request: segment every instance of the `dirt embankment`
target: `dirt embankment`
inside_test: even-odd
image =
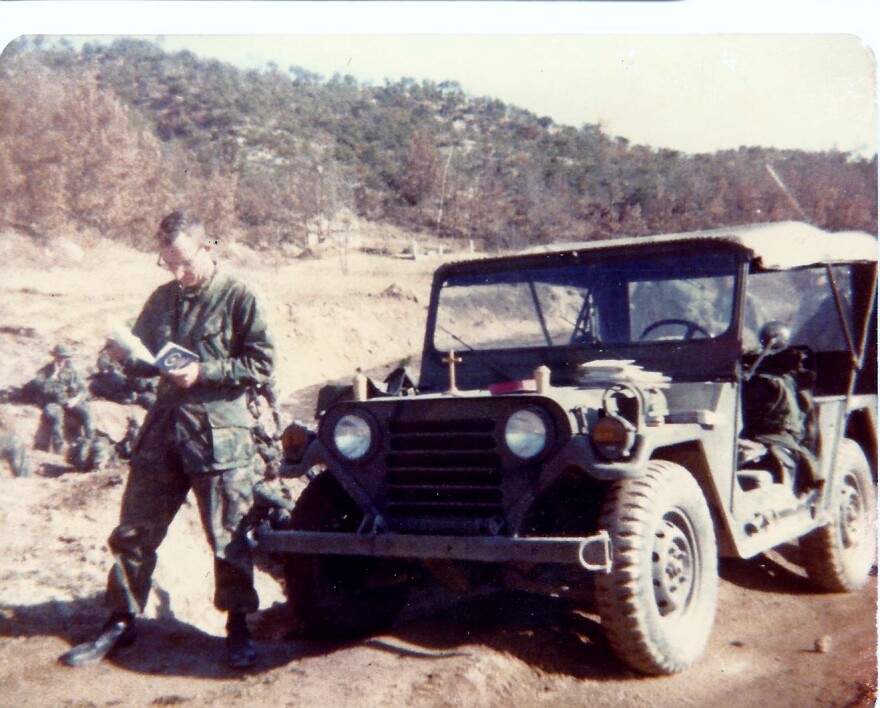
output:
[[[39,473],[29,480],[0,475],[0,692],[4,704],[27,706],[273,705],[306,706],[758,706],[870,706],[876,697],[876,579],[864,591],[848,595],[819,595],[808,585],[793,550],[745,562],[722,562],[718,619],[704,661],[679,677],[643,678],[624,669],[605,647],[596,615],[573,610],[557,600],[516,594],[455,600],[438,594],[419,597],[393,631],[364,641],[340,644],[283,640],[282,588],[264,568],[257,574],[262,610],[253,620],[262,659],[251,672],[229,672],[223,664],[222,616],[211,607],[211,561],[193,506],[184,506],[161,550],[153,598],[136,645],[109,662],[75,671],[54,663],[60,652],[89,635],[102,620],[101,594],[110,562],[105,538],[115,524],[126,468],[119,464],[92,474],[76,474],[57,457],[33,454]],[[358,366],[368,369],[394,365],[420,349],[430,273],[438,262],[350,254],[345,273],[338,255],[280,262],[233,251],[231,265],[263,292],[279,345],[278,378],[286,417],[308,418],[313,401],[303,391],[326,379],[347,379]],[[92,365],[106,333],[106,317],[133,318],[148,292],[165,277],[150,256],[105,244],[96,251],[82,251],[71,245],[35,251],[31,242],[11,236],[0,241],[1,388],[25,382],[59,340],[72,345],[80,367]],[[33,435],[38,413],[30,406],[10,406],[12,416],[24,437]],[[103,426],[118,426],[134,411],[107,404],[96,407]]]

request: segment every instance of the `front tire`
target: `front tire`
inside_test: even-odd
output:
[[[800,540],[803,561],[810,579],[821,589],[832,592],[851,592],[866,585],[875,554],[876,493],[868,462],[862,449],[853,440],[843,439],[840,443],[834,477],[830,491],[830,523],[810,533]]]
[[[672,674],[687,668],[702,655],[714,621],[718,585],[716,544],[712,520],[700,487],[686,469],[672,462],[656,460],[648,462],[647,474],[643,478],[619,480],[610,486],[604,501],[598,526],[611,536],[612,568],[609,574],[596,574],[596,591],[602,628],[615,654],[633,669],[650,674]]]
[[[384,630],[394,622],[406,602],[410,583],[406,565],[403,561],[379,559],[359,556],[287,554],[284,559],[285,586],[293,622],[293,635],[313,639],[343,639],[357,637]],[[356,531],[362,519],[359,509],[329,472],[323,470],[302,492],[291,515],[291,528],[295,530],[349,532]]]

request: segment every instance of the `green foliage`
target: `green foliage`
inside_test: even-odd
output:
[[[814,224],[827,229],[877,231],[877,158],[864,159],[837,152],[811,153],[750,147],[697,155],[648,148],[607,136],[599,126],[568,127],[489,97],[469,97],[456,82],[421,82],[408,78],[378,86],[359,85],[353,77],[336,75],[327,80],[301,67],[242,70],[186,52],[168,54],[150,42],[124,38],[109,46],[87,45],[81,50],[24,40],[5,50],[0,66],[0,223],[48,235],[67,229],[85,229],[146,246],[161,212],[184,203],[195,204],[217,234],[241,233],[254,244],[271,247],[285,241],[304,242],[309,234],[323,238],[335,217],[350,213],[456,239],[480,239],[486,247],[517,247],[535,243],[678,231],[764,221],[802,219],[798,206]],[[799,204],[795,206],[768,173],[771,164]]]

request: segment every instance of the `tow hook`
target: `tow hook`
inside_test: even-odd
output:
[[[582,566],[589,571],[601,571],[607,573],[611,572],[611,544],[609,534],[604,530],[593,536],[583,541],[580,545],[578,551],[578,559]]]

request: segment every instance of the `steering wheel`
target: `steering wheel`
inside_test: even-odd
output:
[[[697,332],[706,338],[710,338],[711,334],[705,327],[696,322],[690,320],[677,318],[668,318],[659,320],[647,326],[643,331],[639,337],[639,341],[643,341],[650,333],[659,328],[665,326],[680,326],[685,327],[685,332],[682,340],[691,340]]]

